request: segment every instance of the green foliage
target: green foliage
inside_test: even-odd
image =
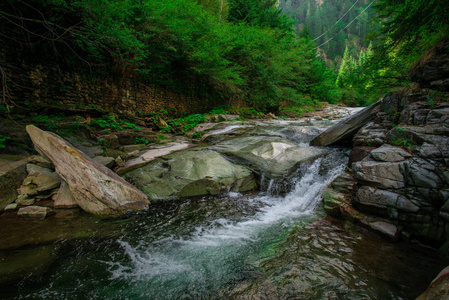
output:
[[[135,137],[134,144],[143,144],[148,145],[150,142],[151,141],[147,139],[142,137]]]
[[[61,114],[59,115],[38,115],[33,117],[32,120],[35,122],[42,124],[47,130],[54,131],[58,129],[59,128],[59,124],[58,124],[65,116]]]
[[[398,146],[412,148],[412,149],[416,147],[417,146],[413,140],[406,138],[400,137],[396,137],[398,138],[393,138],[389,139],[389,143],[395,146]]]
[[[136,123],[129,122],[125,120],[117,120],[118,118],[112,114],[106,114],[108,115],[104,115],[100,118],[96,119],[95,118],[91,119],[91,125],[99,127],[106,130],[118,131],[126,129],[135,129],[139,130],[142,129],[135,124]]]
[[[31,50],[27,53],[48,53],[48,59],[54,59],[54,55],[68,67],[79,68],[80,62],[92,73],[95,65],[108,66],[103,71],[123,80],[135,75],[152,84],[167,87],[175,91],[211,99],[241,98],[259,110],[276,112],[283,101],[300,106],[302,101],[308,100],[302,96],[307,95],[313,100],[328,100],[328,88],[320,88],[327,75],[316,56],[315,45],[307,34],[297,38],[292,34],[290,21],[276,8],[274,0],[199,0],[170,0],[137,1],[133,0],[23,0],[7,0],[0,4],[0,15],[9,16],[7,24],[12,38],[20,42],[20,47],[28,45]],[[96,125],[113,129],[110,120],[101,120]],[[23,17],[23,28],[17,28],[17,14]],[[57,36],[57,39],[42,39],[41,36]]]
[[[227,114],[227,111],[225,109],[221,108],[215,108],[208,113],[210,114]]]
[[[12,139],[8,136],[5,136],[1,134],[0,135],[0,148],[6,148],[6,144],[8,141],[8,140]]]

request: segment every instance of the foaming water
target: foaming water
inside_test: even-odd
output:
[[[131,280],[134,284],[134,288],[140,289],[147,284],[161,284],[169,282],[174,286],[187,288],[191,282],[196,282],[197,290],[204,291],[217,289],[235,276],[236,264],[243,259],[242,253],[250,254],[258,247],[257,243],[270,243],[270,238],[277,239],[273,234],[288,230],[291,225],[302,217],[312,215],[320,201],[320,195],[322,191],[344,168],[344,159],[329,173],[324,176],[319,175],[321,159],[318,159],[307,168],[307,172],[294,184],[294,189],[284,197],[270,195],[269,191],[254,196],[240,197],[240,201],[245,201],[247,205],[253,209],[254,213],[250,215],[237,218],[218,218],[201,224],[195,227],[190,233],[179,238],[167,237],[156,241],[152,240],[148,242],[141,240],[137,243],[131,240],[120,239],[119,244],[129,260],[123,261],[107,262],[112,280],[120,279]],[[232,192],[229,198],[240,196]],[[180,294],[175,293],[170,295],[179,298]]]
[[[321,192],[344,169],[347,159],[343,151],[333,149],[329,159],[321,158],[298,170],[298,176],[291,181],[292,190],[284,196],[277,195],[277,182],[261,179],[261,183],[267,183],[262,192],[255,194],[244,194],[232,192],[219,196],[164,202],[150,207],[149,211],[123,220],[97,221],[114,230],[108,237],[61,241],[54,249],[54,262],[42,273],[31,274],[18,283],[0,285],[4,299],[235,299],[406,299],[416,297],[447,262],[433,253],[427,254],[421,249],[414,251],[408,246],[402,247],[347,229],[320,216]],[[327,166],[328,172],[323,171],[323,165]]]

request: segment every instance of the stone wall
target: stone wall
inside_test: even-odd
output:
[[[39,107],[51,107],[77,111],[92,110],[112,111],[117,114],[134,115],[145,114],[151,112],[158,112],[163,108],[173,114],[192,113],[201,113],[206,112],[217,106],[224,104],[229,104],[233,106],[240,106],[245,103],[238,99],[218,99],[202,98],[194,95],[190,92],[177,92],[143,83],[135,79],[122,80],[114,79],[112,75],[100,78],[85,74],[63,71],[58,65],[28,64],[24,62],[10,62],[5,60],[5,55],[0,55],[0,65],[8,78],[7,83],[11,102],[17,105],[25,107],[30,106],[34,108]],[[4,94],[0,88],[0,97]]]

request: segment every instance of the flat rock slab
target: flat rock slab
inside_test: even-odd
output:
[[[357,133],[358,130],[370,121],[371,115],[376,109],[380,105],[380,101],[373,104],[345,119],[333,126],[329,128],[319,135],[313,139],[310,143],[313,146],[328,146],[350,138]]]
[[[123,215],[133,211],[146,210],[149,204],[147,197],[141,192],[109,169],[98,163],[93,160],[81,151],[75,148],[56,134],[49,132],[45,132],[34,126],[28,125],[26,129],[32,140],[37,151],[52,161],[55,166],[56,171],[64,181],[68,184],[71,191],[78,204],[83,210],[101,217],[115,217]]]
[[[393,146],[386,144],[385,144],[380,147],[371,151],[371,156],[372,156],[374,160],[382,162],[397,162],[407,160],[405,159],[409,158],[413,155],[403,149],[398,147]]]
[[[17,215],[21,218],[27,219],[40,220],[44,220],[48,217],[54,214],[54,213],[49,207],[35,206],[27,206],[29,207],[20,208]]]
[[[182,150],[187,149],[194,146],[193,144],[183,143],[177,144],[162,148],[154,149],[149,150],[139,157],[131,160],[127,161],[124,166],[116,170],[117,174],[124,174],[132,170],[143,166],[147,164],[153,160],[158,157],[164,156],[174,152]]]
[[[7,205],[4,210],[4,212],[11,212],[16,211],[18,205],[17,203],[14,203]]]

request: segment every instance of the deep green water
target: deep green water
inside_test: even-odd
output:
[[[325,216],[321,207],[320,192],[344,167],[347,158],[341,153],[341,161],[336,161],[329,174],[319,176],[319,160],[303,169],[304,175],[296,182],[292,192],[284,197],[274,196],[267,192],[243,195],[231,193],[215,197],[207,197],[162,203],[152,206],[149,211],[126,219],[111,221],[100,221],[81,213],[77,218],[80,223],[75,236],[62,235],[55,242],[50,239],[14,249],[0,250],[0,267],[9,266],[11,271],[2,273],[0,287],[1,299],[412,299],[420,294],[438,272],[449,263],[434,250],[415,244],[392,243]],[[71,224],[68,220],[60,219],[46,227],[39,228],[35,235],[46,233]],[[18,270],[14,271],[16,262]]]

